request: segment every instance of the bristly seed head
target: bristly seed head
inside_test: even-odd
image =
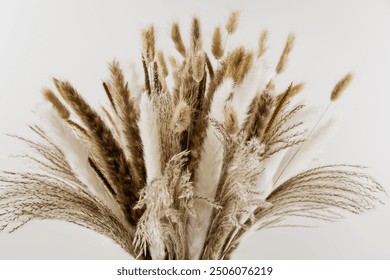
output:
[[[225,115],[224,113],[226,131],[231,135],[236,134],[239,130],[239,126],[238,121],[237,114],[231,104],[227,104],[225,108]]]
[[[159,67],[161,70],[161,72],[164,78],[168,76],[169,73],[168,70],[165,60],[164,55],[162,51],[159,51],[158,54],[158,61]]]
[[[247,74],[253,63],[253,53],[251,52],[246,51],[244,47],[241,47],[234,50],[230,53],[228,55],[225,61],[226,65],[227,65],[226,74],[227,77],[231,77],[235,83],[236,84],[240,84],[243,80],[246,74]]]
[[[212,42],[212,48],[211,46],[213,56],[218,60],[219,59],[223,56],[224,53],[224,49],[222,45],[222,34],[220,26],[217,26],[214,30]]]
[[[192,75],[194,80],[199,83],[202,80],[205,73],[205,54],[202,52],[197,53],[192,59]]]
[[[171,126],[172,130],[176,133],[180,133],[184,131],[189,127],[191,120],[191,109],[189,105],[184,101],[180,100],[175,109],[172,120]]]
[[[192,53],[196,53],[202,49],[202,43],[201,30],[199,18],[195,17],[194,17],[192,21],[191,32],[191,49]]]
[[[332,91],[331,96],[331,101],[335,101],[340,98],[341,95],[346,89],[352,80],[353,79],[353,75],[350,73],[348,73],[336,84]]]
[[[151,25],[150,26],[142,31],[142,35],[143,51],[146,61],[148,65],[154,60],[155,54],[155,34],[154,27],[155,26]]]
[[[267,50],[266,43],[266,42],[268,38],[268,32],[267,30],[263,30],[260,36],[258,46],[258,51],[257,56],[258,58],[262,56],[265,52]]]
[[[65,106],[58,98],[50,89],[44,89],[43,92],[44,99],[51,103],[61,118],[65,120],[69,119],[70,115],[70,113],[68,109]]]
[[[283,72],[284,71],[287,64],[288,57],[290,52],[291,52],[294,42],[295,38],[295,35],[292,33],[290,33],[285,44],[284,50],[283,51],[280,57],[278,64],[276,68],[276,73],[279,74]]]
[[[225,28],[229,35],[233,34],[237,29],[238,25],[238,21],[240,13],[238,12],[240,11],[232,11],[225,26]]]
[[[183,42],[181,35],[179,24],[176,22],[175,21],[172,25],[171,32],[171,37],[173,42],[174,42],[176,50],[184,57],[186,56],[186,49]]]

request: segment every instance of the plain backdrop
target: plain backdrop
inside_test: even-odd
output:
[[[304,92],[309,104],[327,105],[330,92],[335,82],[349,70],[356,75],[353,83],[341,100],[332,106],[329,114],[343,112],[338,131],[327,145],[320,161],[332,163],[354,163],[369,166],[369,171],[390,193],[390,129],[389,124],[390,82],[390,0],[366,1],[346,0],[318,1],[308,0],[242,1],[153,1],[149,0],[137,1],[30,1],[0,0],[0,170],[21,167],[9,155],[25,152],[17,142],[4,134],[9,133],[29,136],[27,125],[35,121],[33,112],[42,101],[41,88],[51,86],[51,76],[70,80],[80,92],[94,104],[105,103],[101,80],[108,77],[107,64],[116,57],[127,70],[131,61],[140,67],[141,29],[151,23],[155,24],[159,48],[169,49],[176,55],[169,39],[170,22],[178,19],[186,39],[191,16],[200,15],[205,38],[205,48],[208,52],[214,24],[224,24],[232,8],[242,10],[238,33],[230,38],[227,47],[232,47],[239,43],[255,49],[261,29],[267,28],[270,34],[267,57],[271,66],[275,65],[289,31],[298,36],[286,71],[277,82],[280,90],[292,81],[307,83]],[[385,198],[386,205],[360,216],[350,215],[339,223],[320,223],[318,228],[279,228],[258,232],[245,239],[234,257],[242,259],[390,259],[390,198]],[[0,259],[124,259],[131,258],[122,249],[106,237],[80,227],[59,221],[34,221],[12,234],[0,233]]]

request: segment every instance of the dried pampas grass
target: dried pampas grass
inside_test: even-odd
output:
[[[295,38],[293,34],[288,36],[284,49],[275,68],[271,70],[265,60],[268,32],[264,30],[260,35],[257,53],[244,47],[227,48],[227,38],[237,32],[239,13],[235,11],[230,16],[223,30],[218,26],[214,31],[211,47],[212,57],[203,47],[201,23],[197,16],[192,20],[188,45],[182,40],[179,23],[173,23],[171,30],[173,45],[181,57],[177,58],[158,49],[153,24],[142,32],[142,62],[144,81],[140,86],[135,77],[128,86],[119,63],[115,60],[109,65],[110,78],[102,84],[109,106],[102,106],[101,111],[92,108],[77,90],[68,82],[54,79],[55,92],[45,88],[43,95],[48,104],[42,112],[42,124],[30,127],[37,137],[36,141],[14,136],[31,147],[34,154],[23,156],[40,168],[39,172],[14,172],[4,171],[0,173],[0,230],[14,231],[33,219],[58,219],[81,225],[110,237],[132,256],[139,259],[230,259],[245,233],[251,230],[306,224],[312,220],[329,221],[339,220],[347,213],[359,214],[375,208],[385,190],[358,165],[334,165],[312,166],[312,157],[320,152],[327,136],[333,129],[333,121],[322,122],[326,109],[313,127],[305,127],[305,121],[313,115],[295,98],[303,88],[303,83],[292,83],[279,94],[276,89],[275,80],[286,68]],[[332,90],[328,107],[341,96],[353,78],[348,73]],[[169,58],[170,65],[166,64],[165,57]]]

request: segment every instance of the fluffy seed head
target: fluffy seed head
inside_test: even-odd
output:
[[[192,58],[192,71],[193,79],[197,82],[199,83],[203,78],[205,71],[205,57],[204,53],[200,52]]]
[[[345,90],[348,86],[352,80],[353,76],[351,73],[348,73],[336,84],[331,94],[331,101],[335,101],[340,98],[341,95]]]
[[[198,17],[194,17],[192,21],[191,32],[191,51],[194,53],[196,53],[202,49],[202,40],[201,33],[200,22]]]
[[[70,113],[68,109],[65,106],[50,89],[44,89],[43,92],[44,99],[51,103],[61,118],[65,119],[65,120],[69,119],[70,115]]]
[[[225,112],[224,116],[225,120],[225,125],[226,129],[229,134],[236,134],[239,130],[239,128],[237,114],[231,104],[227,104],[225,108]]]
[[[181,35],[179,24],[176,22],[175,21],[172,25],[171,32],[171,37],[173,42],[174,42],[176,50],[184,57],[186,56],[186,49],[183,42]]]
[[[176,58],[172,56],[170,56],[168,57],[171,67],[174,69],[178,68],[179,64]]]
[[[263,30],[260,36],[258,44],[258,52],[257,57],[258,57],[262,56],[265,52],[267,48],[266,46],[266,42],[268,38],[268,32],[267,30]]]
[[[143,49],[144,55],[148,64],[154,60],[155,54],[155,34],[154,27],[155,26],[151,25],[150,26],[142,31],[142,37]]]
[[[225,28],[229,35],[234,33],[237,29],[239,16],[239,11],[232,11],[225,26]]]
[[[227,66],[226,75],[229,77],[233,78],[235,84],[240,84],[249,70],[252,66],[253,60],[253,53],[251,52],[247,52],[244,47],[240,47],[231,52],[228,56],[225,62]]]
[[[304,87],[305,84],[304,83],[300,83],[296,85],[294,85],[291,89],[292,93],[292,97],[299,93]]]
[[[159,67],[161,70],[162,75],[165,77],[169,76],[168,75],[168,71],[164,56],[163,52],[161,51],[159,51],[158,54],[158,61]]]
[[[180,100],[177,105],[174,112],[171,125],[172,130],[176,133],[180,133],[184,131],[188,128],[191,121],[191,109],[189,105],[184,101]]]
[[[280,58],[278,64],[276,68],[276,73],[279,74],[284,71],[287,64],[288,57],[290,52],[291,52],[294,42],[295,38],[295,36],[293,33],[289,34],[289,35],[285,44],[285,46]]]
[[[220,26],[217,26],[214,30],[212,42],[212,48],[211,46],[213,56],[218,60],[219,59],[223,56],[224,53],[224,49],[222,45],[222,34]]]

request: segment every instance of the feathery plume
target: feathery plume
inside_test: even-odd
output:
[[[132,171],[132,175],[134,183],[139,189],[145,182],[145,170],[143,158],[142,142],[139,135],[139,129],[137,123],[138,116],[136,114],[133,101],[130,97],[131,96],[130,91],[118,62],[114,60],[110,65],[112,92],[113,101],[117,110],[117,114],[121,122],[119,129],[123,135],[122,135],[127,148],[125,154],[127,155],[127,159],[130,163]]]
[[[300,84],[292,85],[290,92],[291,91],[290,95],[289,96],[288,100],[285,101],[286,104],[289,100],[290,100],[296,95],[302,91],[305,85],[304,83],[298,83]],[[280,104],[279,103],[282,99],[284,97],[284,93],[280,93],[276,98],[276,104]]]
[[[226,76],[232,77],[236,84],[240,84],[243,80],[245,76],[251,68],[252,67],[253,59],[253,54],[252,52],[248,52],[242,47],[236,49],[229,54],[228,55],[226,59],[227,68],[226,72]]]
[[[70,115],[70,113],[68,109],[66,107],[55,95],[50,89],[44,89],[43,92],[44,98],[49,102],[50,102],[55,109],[59,115],[60,116],[65,120],[69,119]]]
[[[219,59],[223,56],[224,53],[224,49],[222,45],[222,35],[220,26],[217,26],[214,30],[212,42],[212,46],[211,48],[213,56],[218,60]]]
[[[331,96],[331,101],[335,101],[339,99],[342,94],[348,86],[352,80],[353,76],[351,73],[348,73],[337,83],[332,91]]]
[[[274,111],[265,129],[264,134],[266,135],[271,129],[275,124],[283,109],[287,101],[289,100],[293,93],[292,89],[293,85],[292,82],[287,89],[283,94]]]
[[[276,73],[279,74],[283,72],[284,71],[287,64],[288,57],[292,49],[294,43],[295,37],[295,35],[291,33],[289,35],[285,44],[285,46],[281,55],[279,59],[279,61],[276,68]]]
[[[149,76],[147,63],[145,59],[144,55],[142,55],[142,64],[144,72],[144,86],[146,91],[150,96],[151,92],[151,87],[150,80]]]
[[[155,56],[155,35],[154,26],[152,25],[142,31],[142,35],[143,51],[144,55],[146,59],[147,65],[153,61]]]
[[[227,133],[231,134],[235,134],[238,132],[239,128],[238,120],[237,118],[237,114],[231,104],[227,104],[225,108],[225,124]]]
[[[192,58],[192,69],[193,73],[192,74],[193,79],[198,83],[202,80],[205,73],[205,57],[204,53],[201,53],[201,52],[197,54]]]
[[[274,102],[274,98],[269,94],[266,91],[262,93],[258,93],[256,97],[253,100],[249,108],[248,116],[243,126],[243,128],[247,136],[247,139],[250,139],[254,137],[262,138],[265,129],[271,115],[272,109]]]
[[[168,70],[165,60],[164,55],[162,51],[159,51],[158,54],[158,62],[161,69],[161,73],[162,73],[164,78],[168,76],[169,73]]]
[[[179,24],[176,22],[175,21],[172,25],[171,30],[171,37],[173,42],[174,42],[176,50],[184,57],[186,56],[186,49],[181,36]]]
[[[261,60],[257,60],[254,65],[250,68],[240,84],[236,85],[235,89],[231,98],[231,104],[237,114],[239,128],[240,127],[241,129],[244,123],[247,118],[247,113],[249,109],[250,105],[255,97],[258,90],[263,88],[266,82],[262,76],[262,74],[267,70],[265,63]]]
[[[191,50],[194,55],[202,49],[202,41],[200,23],[199,18],[195,17],[194,17],[192,21],[191,32],[190,39],[191,37],[190,43],[191,41]]]
[[[225,28],[227,32],[229,35],[232,34],[237,30],[239,17],[240,14],[239,11],[232,11],[225,26]]]
[[[264,54],[267,49],[266,44],[266,42],[268,38],[268,32],[267,30],[263,30],[259,38],[258,47],[257,57],[259,58],[260,57]]]
[[[94,141],[92,144],[97,153],[95,155],[111,183],[115,186],[117,195],[117,200],[126,216],[131,224],[135,224],[138,217],[138,213],[132,209],[135,205],[137,201],[137,190],[133,182],[129,165],[125,157],[124,153],[119,144],[115,139],[109,129],[104,123],[97,113],[93,110],[79,94],[68,82],[64,82],[54,79],[54,83],[57,89],[66,102],[74,109],[77,114],[87,127]]]
[[[169,56],[169,61],[171,65],[172,68],[175,69],[179,67],[179,64],[176,58],[172,56]]]
[[[171,126],[174,133],[180,133],[184,131],[189,127],[191,119],[191,109],[190,107],[185,101],[181,100],[177,105],[174,112]]]
[[[109,86],[106,84],[108,83],[102,82],[103,87],[108,98],[110,102],[110,106],[111,105],[113,110],[116,112],[116,108],[114,103],[113,98],[110,91]]]
[[[211,80],[212,79],[214,78],[214,70],[209,58],[207,54],[205,54],[205,57],[207,69]]]
[[[211,120],[215,120],[221,123],[224,121],[224,115],[223,106],[233,88],[233,81],[230,79],[225,79],[216,90],[211,106],[209,115],[210,119],[207,122],[206,135],[200,153],[198,167],[194,169],[194,181],[195,185],[194,190],[196,196],[204,199],[195,200],[194,205],[194,211],[198,214],[195,216],[190,216],[187,229],[189,240],[191,240],[188,245],[188,253],[190,259],[198,259],[204,244],[212,212],[213,205],[210,202],[214,200],[216,190],[221,170],[223,155],[223,147],[221,142],[217,135],[216,127],[211,124]]]
[[[157,125],[157,117],[151,101],[148,95],[143,94],[141,98],[140,109],[141,115],[138,123],[140,130],[140,136],[142,141],[145,165],[147,180],[146,179],[147,184],[151,184],[152,181],[158,178],[162,175],[160,141],[159,133]]]

